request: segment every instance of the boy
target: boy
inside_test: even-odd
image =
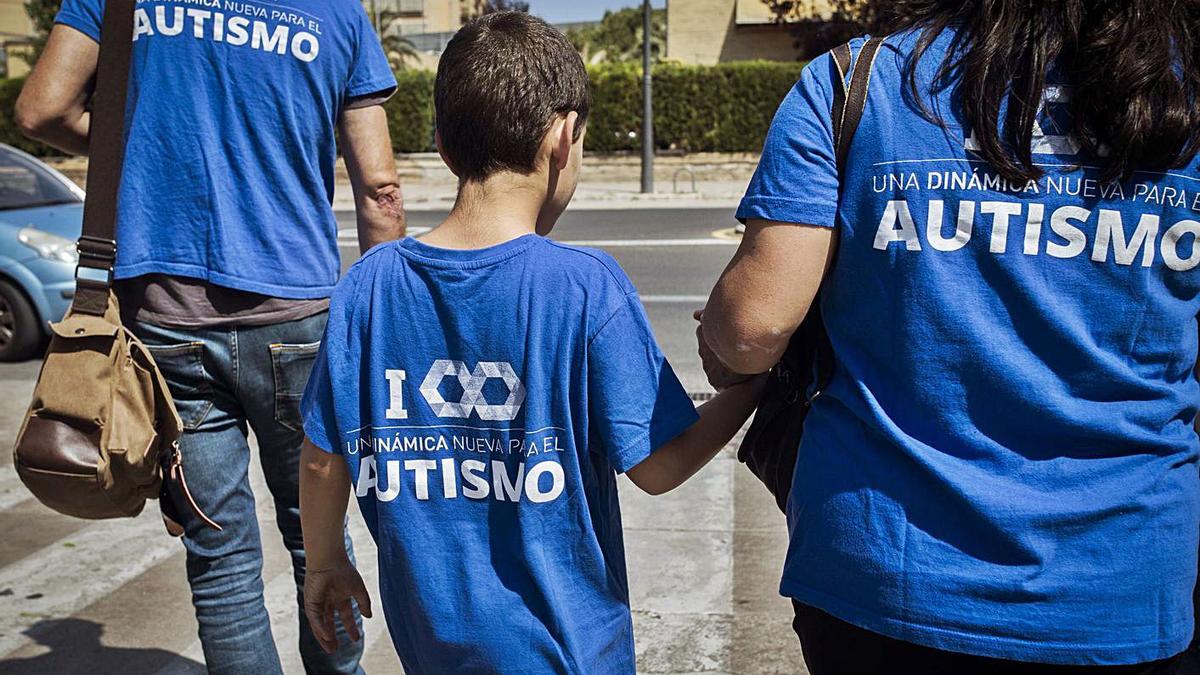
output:
[[[307,613],[325,647],[335,648],[334,613],[350,627],[351,597],[370,616],[368,596],[340,541],[349,487],[353,487],[380,554],[380,590],[391,636],[408,673],[510,672],[633,673],[634,652],[615,473],[624,472],[641,488],[656,495],[674,488],[706,464],[744,424],[758,398],[759,382],[736,385],[697,411],[658,349],[635,291],[615,261],[603,254],[545,240],[577,186],[589,100],[588,79],[579,55],[556,29],[523,13],[496,13],[466,25],[450,42],[440,62],[435,93],[439,151],[461,181],[456,205],[444,222],[426,236],[378,246],[351,268],[333,296],[329,326],[302,405],[308,438],[302,461],[302,514],[308,560]]]

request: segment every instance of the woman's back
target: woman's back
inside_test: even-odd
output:
[[[822,288],[821,304],[839,367],[806,423],[789,515],[793,534],[782,592],[875,632],[947,650],[1048,663],[1132,663],[1172,656],[1190,641],[1200,511],[1197,437],[1192,428],[1200,392],[1195,376],[1200,285],[1200,166],[1137,172],[1122,182],[1106,181],[1105,159],[1089,152],[1071,131],[1070,88],[1050,67],[1043,105],[1033,121],[1030,159],[1044,175],[1021,178],[982,157],[985,141],[967,127],[959,81],[938,71],[958,34],[950,27],[931,42],[908,80],[920,29],[889,37],[875,64],[867,107],[840,181],[834,168],[829,115],[837,74],[828,55],[813,62],[780,111],[741,217],[837,227],[837,257]]]

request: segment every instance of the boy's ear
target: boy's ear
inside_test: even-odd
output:
[[[560,126],[556,129],[554,141],[554,160],[556,167],[559,171],[565,170],[569,163],[573,146],[575,142],[575,130],[579,116],[577,112],[571,111],[559,120]]]
[[[457,176],[457,171],[447,156],[444,150],[442,139],[440,135],[440,131],[435,131],[435,146],[442,160],[455,176]]]

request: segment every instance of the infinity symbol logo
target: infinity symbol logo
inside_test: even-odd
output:
[[[471,371],[464,362],[452,360],[437,360],[433,364],[427,376],[420,387],[420,392],[436,415],[445,418],[469,418],[473,410],[482,420],[506,421],[515,419],[525,399],[526,389],[508,362],[481,362]],[[501,379],[509,389],[505,403],[499,405],[488,403],[483,391],[488,379]],[[449,376],[455,376],[463,389],[461,399],[456,402],[447,402],[439,390],[442,381]]]

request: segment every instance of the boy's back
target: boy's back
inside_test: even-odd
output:
[[[311,379],[305,408],[306,430],[314,444],[345,456],[360,506],[380,550],[381,590],[391,634],[409,672],[631,672],[634,656],[615,473],[632,468],[697,420],[692,404],[655,343],[636,293],[616,263],[602,253],[565,246],[531,234],[481,250],[439,249],[411,239],[377,247],[354,266],[334,295],[326,340]]]

